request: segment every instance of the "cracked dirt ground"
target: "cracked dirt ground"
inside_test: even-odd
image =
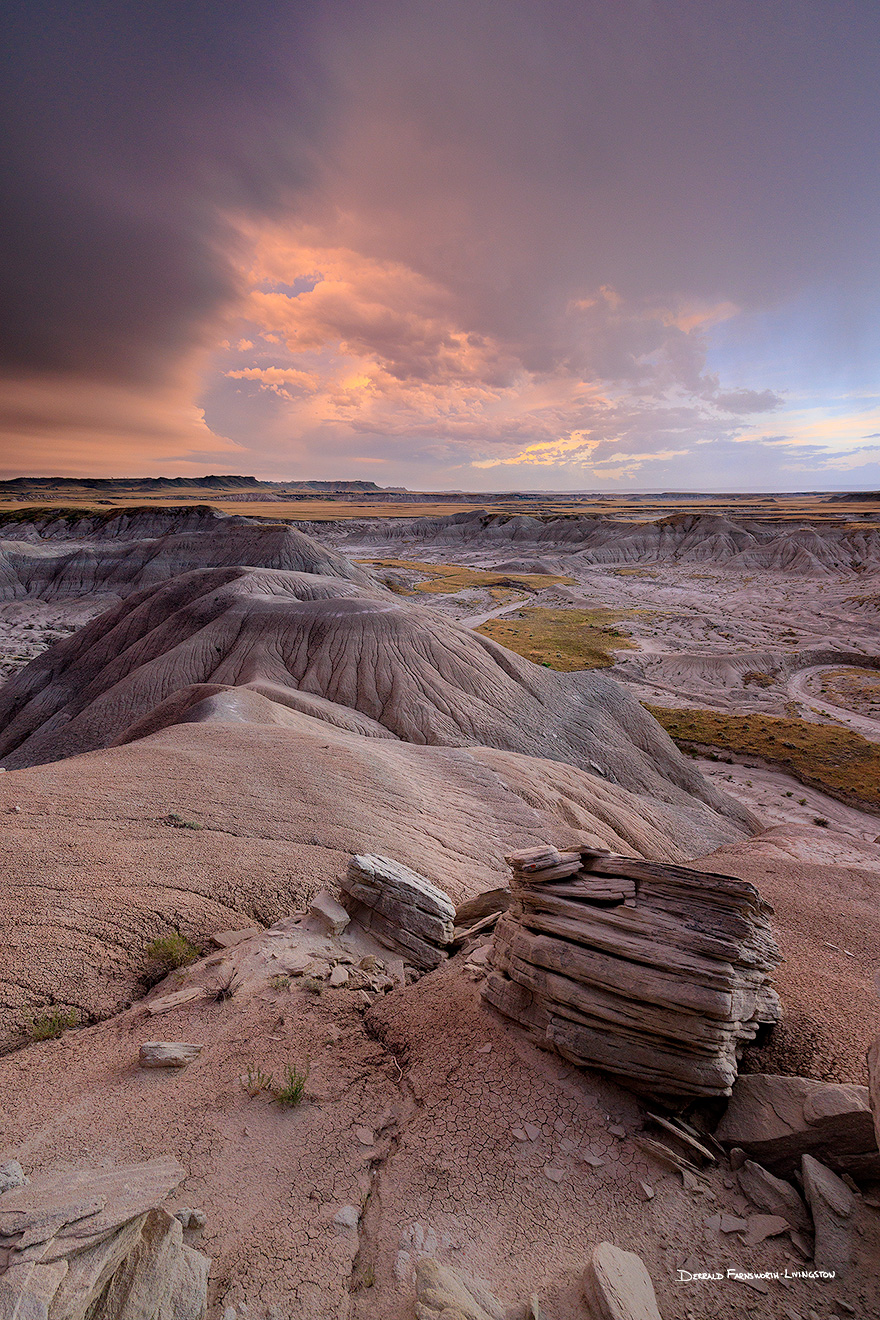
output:
[[[595,1074],[580,1072],[528,1045],[515,1029],[486,1010],[460,958],[412,986],[392,992],[367,1009],[358,990],[325,990],[321,995],[251,983],[226,1003],[201,1002],[151,1019],[141,1004],[103,1023],[0,1058],[0,1114],[7,1153],[30,1168],[105,1167],[165,1152],[181,1160],[189,1175],[173,1201],[206,1210],[207,1226],[191,1240],[211,1257],[210,1316],[232,1305],[245,1318],[288,1317],[295,1320],[411,1320],[414,1270],[420,1257],[434,1254],[488,1284],[519,1320],[532,1293],[538,1293],[545,1320],[584,1320],[580,1277],[593,1244],[605,1238],[640,1253],[653,1276],[664,1320],[705,1314],[775,1320],[787,1305],[829,1317],[832,1293],[820,1295],[803,1284],[767,1284],[764,1293],[741,1283],[681,1286],[677,1268],[796,1268],[798,1261],[780,1239],[748,1249],[707,1223],[718,1209],[744,1209],[718,1169],[707,1174],[696,1191],[645,1155],[634,1140],[645,1120],[637,1099]],[[880,1249],[880,1215],[864,1209],[856,1250],[861,1266],[833,1292],[866,1316],[880,1311],[880,1289],[865,1265]],[[305,1100],[298,1109],[284,1109],[265,1095],[250,1096],[240,1080],[250,1066],[279,1078],[288,1062],[310,1066]],[[158,1037],[205,1042],[201,1056],[181,1072],[137,1068],[138,1044]],[[334,1225],[334,1217],[347,1205],[359,1214],[356,1227]]]

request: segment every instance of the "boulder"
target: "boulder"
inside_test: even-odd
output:
[[[447,955],[453,937],[455,909],[451,899],[424,877],[398,862],[380,856],[356,856],[351,859],[346,876],[340,881],[344,910],[380,942],[423,970],[430,970],[440,964]]]
[[[594,1309],[598,1320],[661,1320],[652,1281],[640,1257],[633,1253],[622,1250],[608,1242],[602,1242],[594,1248],[584,1278],[584,1290],[587,1301]]]
[[[833,1270],[838,1277],[847,1273],[851,1258],[852,1217],[855,1204],[853,1193],[844,1181],[812,1156],[805,1154],[802,1158],[802,1171],[805,1193],[812,1213],[815,1230],[814,1262],[817,1269]]]
[[[738,1171],[737,1178],[742,1192],[753,1205],[766,1214],[782,1217],[793,1229],[809,1233],[812,1227],[808,1211],[800,1195],[792,1184],[777,1177],[754,1161],[746,1160]]]
[[[416,1285],[417,1297],[415,1309],[417,1320],[505,1320],[506,1310],[488,1291],[453,1268],[441,1265],[434,1258],[425,1258],[419,1261],[416,1270]]]
[[[537,848],[510,855],[512,902],[497,924],[483,996],[493,1007],[519,1024],[540,1044],[579,1066],[604,1069],[633,1090],[665,1097],[707,1097],[728,1095],[737,1074],[737,1054],[762,1026],[777,1021],[780,1006],[768,978],[780,957],[769,927],[769,907],[751,885],[735,878],[584,849],[578,855]]]
[[[880,1177],[880,1158],[867,1086],[827,1083],[802,1077],[753,1074],[740,1077],[714,1136],[722,1143],[742,1148],[755,1160],[781,1176],[789,1176],[797,1169],[801,1156],[808,1153],[838,1172],[865,1179]]]

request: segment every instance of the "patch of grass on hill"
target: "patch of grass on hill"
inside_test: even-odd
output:
[[[678,743],[724,749],[738,754],[753,755],[783,768],[802,782],[847,803],[876,809],[880,808],[880,747],[850,729],[793,718],[781,718],[759,715],[736,716],[708,710],[670,709],[646,704],[646,708]]]
[[[504,587],[530,591],[535,591],[557,584],[572,584],[575,580],[565,575],[507,573],[473,569],[455,564],[432,564],[418,561],[386,558],[356,561],[375,567],[413,570],[426,575],[425,579],[414,584],[414,592],[434,594],[454,594],[465,589],[478,588],[497,588]]]
[[[515,615],[487,621],[476,630],[527,659],[562,672],[611,666],[615,661],[614,651],[633,648],[632,640],[615,626],[621,615],[609,609],[580,610],[525,607]]]

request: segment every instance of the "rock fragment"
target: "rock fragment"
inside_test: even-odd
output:
[[[182,1042],[144,1042],[139,1049],[139,1063],[142,1068],[182,1068],[197,1058],[203,1048],[201,1044]]]
[[[852,1217],[855,1205],[853,1193],[837,1175],[813,1157],[805,1154],[802,1158],[802,1170],[805,1194],[811,1210],[815,1229],[814,1261],[818,1269],[833,1270],[839,1277],[847,1272],[851,1258]]]
[[[25,1185],[28,1181],[20,1163],[14,1159],[0,1165],[0,1194]]]
[[[350,923],[351,917],[327,889],[318,892],[312,900],[309,910],[309,915],[325,928],[329,934],[338,935],[342,933]]]
[[[775,1176],[754,1161],[746,1160],[738,1171],[738,1183],[743,1193],[753,1205],[767,1214],[784,1217],[793,1229],[809,1233],[812,1227],[810,1217],[802,1198],[792,1184]]]
[[[620,1249],[607,1241],[595,1246],[584,1277],[584,1290],[587,1300],[594,1308],[598,1318],[602,1320],[661,1320],[652,1281],[642,1261],[638,1255]]]
[[[418,1262],[416,1269],[416,1302],[415,1311],[417,1320],[506,1320],[506,1308],[483,1287],[457,1270],[441,1265],[434,1258],[424,1258]]]

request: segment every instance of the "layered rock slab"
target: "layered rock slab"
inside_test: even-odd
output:
[[[7,1262],[0,1276],[0,1316],[7,1320],[80,1320],[88,1314],[90,1320],[202,1320],[206,1307],[209,1258],[184,1244],[181,1223],[159,1206],[186,1175],[176,1160],[160,1158],[104,1172],[80,1171],[56,1175],[38,1174],[31,1182],[0,1195],[0,1259]]]
[[[638,1091],[671,1096],[728,1095],[736,1078],[738,1050],[763,1026],[777,1021],[780,1007],[769,977],[780,958],[769,925],[770,908],[751,885],[727,876],[602,854],[595,850],[560,855],[551,849],[510,855],[513,902],[496,927],[489,973],[483,993],[489,1003],[524,1027],[539,1042],[580,1066],[602,1068]]]
[[[739,1147],[774,1172],[788,1177],[798,1168],[802,1155],[809,1154],[834,1170],[858,1178],[880,1178],[880,1161],[868,1087],[825,1083],[815,1079],[767,1074],[749,1074],[739,1078],[726,1111],[716,1130],[717,1139],[731,1146]]]
[[[453,937],[455,907],[450,898],[425,878],[400,863],[381,856],[357,855],[351,859],[346,875],[341,880],[342,904],[351,917],[373,934],[375,938],[423,970],[433,969],[443,961]]]

